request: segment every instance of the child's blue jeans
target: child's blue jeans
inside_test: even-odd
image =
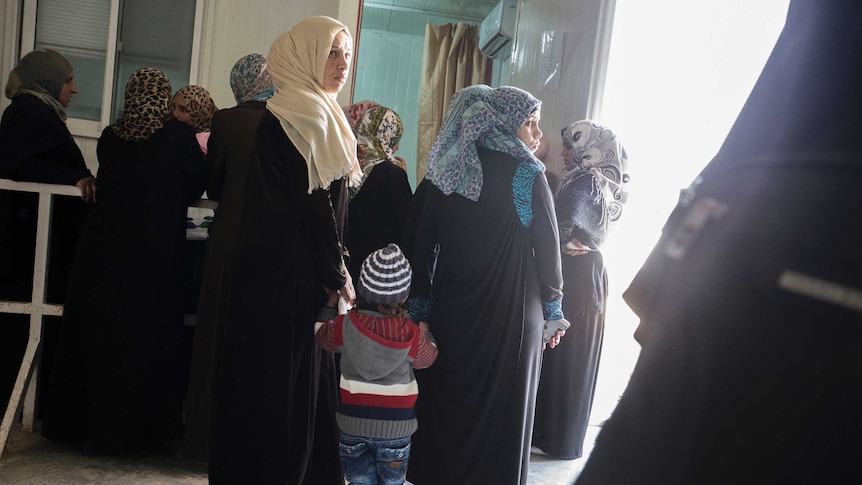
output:
[[[340,444],[340,453],[346,479],[350,485],[402,485],[405,481],[411,441],[410,436],[392,439],[380,439],[363,437],[342,433]]]

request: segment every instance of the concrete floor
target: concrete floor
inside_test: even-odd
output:
[[[160,484],[169,485],[207,485],[207,464],[178,458],[168,449],[156,451],[129,453],[118,453],[97,457],[86,457],[82,455],[79,446],[53,443],[41,437],[39,433],[26,432],[17,426],[10,434],[6,449],[0,461],[0,482],[4,485],[104,485]]]
[[[40,434],[24,431],[19,426],[12,430],[4,454],[0,460],[0,484],[7,485],[156,485],[204,485],[208,483],[206,463],[183,460],[167,449],[159,451],[131,453],[120,453],[97,457],[84,457],[77,446],[57,444],[42,438]],[[535,454],[531,456],[528,485],[562,485],[573,484],[585,463],[600,427],[590,425],[584,446],[585,457],[575,460],[555,460]]]

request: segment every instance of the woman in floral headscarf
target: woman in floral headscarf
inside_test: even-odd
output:
[[[209,149],[207,157],[208,173],[207,198],[220,202],[208,231],[202,280],[198,304],[186,407],[186,429],[183,452],[186,457],[200,461],[207,461],[213,386],[224,333],[224,310],[226,291],[225,275],[238,234],[251,152],[256,131],[266,107],[266,101],[276,92],[266,66],[266,59],[260,54],[250,54],[239,59],[231,69],[230,84],[238,105],[217,111],[212,118],[212,129],[208,144]]]
[[[346,177],[348,185],[356,186],[362,177],[352,130],[336,98],[346,82],[354,45],[346,25],[329,17],[317,16],[304,19],[274,41],[266,60],[276,93],[268,100],[252,148],[237,239],[225,277],[230,282],[226,297],[223,349],[216,378],[209,455],[210,484],[273,483],[344,485],[335,418],[337,383],[333,356],[314,345],[313,325],[330,292],[337,292],[348,302],[354,299],[353,285],[342,258],[342,245],[336,230],[329,189],[333,181]]]
[[[165,121],[172,91],[165,73],[151,67],[135,70],[126,85],[123,117],[103,131],[97,146],[99,197],[87,219],[73,264],[65,306],[54,374],[42,431],[49,440],[82,443],[86,454],[100,454],[119,448],[160,446],[182,438],[181,332],[183,325],[183,291],[185,287],[185,219],[188,205],[203,194],[206,164],[191,126],[175,120]]]
[[[378,105],[364,111],[353,128],[358,144],[358,157],[364,176],[361,185],[348,189],[349,199],[347,225],[345,231],[345,244],[350,255],[348,268],[354,280],[358,278],[363,261],[371,253],[391,243],[401,244],[408,209],[412,194],[406,172],[400,167],[394,156],[403,133],[403,127],[400,117],[392,110]]]
[[[411,318],[416,322],[428,322],[441,351],[435,365],[416,374],[423,395],[415,408],[420,425],[414,437],[407,479],[418,484],[479,483],[526,484],[535,398],[543,349],[543,321],[561,319],[562,282],[558,233],[552,195],[544,174],[544,166],[533,154],[541,139],[539,100],[519,88],[476,85],[459,90],[452,98],[440,132],[430,152],[426,177],[429,182],[411,259],[414,274],[410,301]],[[553,348],[559,341],[559,333],[550,341]]]
[[[544,356],[537,400],[533,444],[537,451],[559,459],[573,459],[581,457],[593,399],[602,347],[608,282],[602,254],[598,250],[607,237],[610,225],[620,217],[627,195],[625,187],[629,181],[628,164],[626,153],[613,131],[590,120],[583,120],[569,125],[561,130],[563,147],[562,154],[567,171],[554,199],[560,234],[564,288],[563,309],[571,324],[566,335],[566,345]]]

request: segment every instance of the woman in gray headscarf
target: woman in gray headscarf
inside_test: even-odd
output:
[[[572,326],[566,331],[566,344],[544,355],[537,399],[533,443],[535,450],[559,459],[573,459],[581,457],[595,389],[603,339],[608,280],[600,247],[607,237],[611,224],[620,217],[627,195],[625,187],[629,179],[626,153],[613,131],[590,120],[583,120],[569,125],[561,130],[563,149],[564,166],[568,169],[555,195],[555,207],[560,236],[564,285],[563,309]]]
[[[31,182],[70,185],[76,185],[81,191],[81,200],[55,196],[47,284],[48,302],[62,303],[65,293],[68,269],[74,254],[84,217],[95,197],[96,183],[79,148],[66,125],[66,108],[78,90],[73,78],[73,67],[64,56],[50,49],[39,49],[26,54],[11,72],[5,88],[5,96],[12,100],[0,119],[0,178]],[[0,191],[0,300],[29,301],[31,296],[38,196],[32,193]],[[28,321],[24,316],[2,313],[0,319],[0,404],[5,405],[17,375],[27,338]],[[49,317],[46,321],[46,340],[52,340],[54,333],[54,319]]]
[[[207,158],[208,172],[207,198],[220,202],[209,227],[204,258],[204,268],[198,304],[186,407],[186,428],[183,453],[188,457],[200,461],[208,460],[208,452],[213,385],[216,376],[224,331],[225,277],[239,229],[250,156],[256,131],[266,107],[266,101],[276,92],[266,66],[266,59],[260,54],[250,54],[239,59],[231,69],[230,84],[238,105],[217,111],[212,118],[212,130],[209,137]]]

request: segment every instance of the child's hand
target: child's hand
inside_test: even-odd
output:
[[[424,332],[428,332],[430,329],[429,325],[426,322],[422,321],[417,324],[422,331]]]

